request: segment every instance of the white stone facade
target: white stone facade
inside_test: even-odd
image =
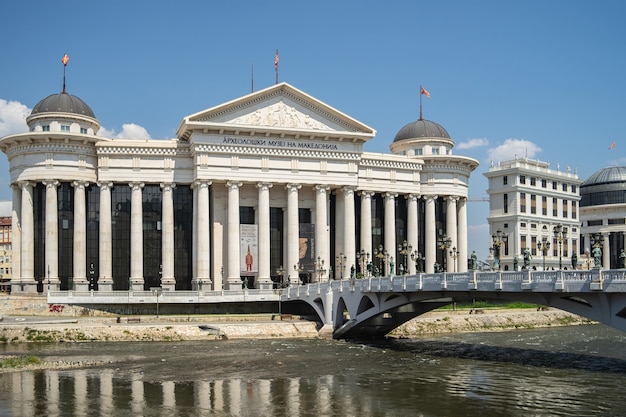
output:
[[[0,147],[8,156],[13,187],[13,292],[42,291],[42,287],[84,290],[122,290],[160,286],[169,290],[202,289],[232,289],[247,285],[266,289],[287,282],[346,278],[354,271],[354,275],[415,273],[420,258],[426,272],[432,272],[435,262],[446,265],[449,272],[467,270],[467,220],[466,205],[470,173],[479,165],[474,159],[452,154],[454,143],[451,139],[427,138],[400,140],[391,145],[392,154],[363,152],[363,145],[375,136],[376,131],[287,84],[282,83],[184,118],[178,127],[176,140],[108,139],[98,136],[99,122],[93,117],[69,113],[38,113],[27,120],[32,131],[0,138]],[[458,256],[437,246],[437,239],[445,233]],[[412,252],[400,251],[405,240]],[[418,156],[415,147],[424,149]]]

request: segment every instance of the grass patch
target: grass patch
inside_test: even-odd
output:
[[[440,307],[435,310],[443,311],[447,311],[455,309],[474,309],[478,308],[493,309],[537,309],[539,305],[520,302],[509,302],[501,303],[479,300],[472,302],[460,302],[455,304],[457,305],[450,304]]]
[[[0,368],[19,368],[24,367],[30,365],[37,364],[41,363],[41,359],[39,357],[32,355],[21,357],[12,357],[0,360]]]

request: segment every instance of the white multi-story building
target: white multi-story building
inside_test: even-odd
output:
[[[13,292],[43,291],[44,286],[51,289],[108,290],[147,289],[160,286],[172,290],[240,288],[244,285],[261,289],[299,280],[319,280],[369,274],[414,273],[421,264],[430,273],[436,263],[461,272],[467,269],[467,202],[469,176],[479,163],[474,159],[453,154],[454,142],[442,126],[421,118],[402,127],[390,146],[391,154],[363,152],[363,145],[374,138],[376,131],[284,82],[183,118],[174,140],[108,139],[98,135],[100,124],[90,107],[79,98],[64,91],[47,97],[35,105],[27,121],[30,131],[0,138],[0,148],[8,156],[13,194]],[[443,249],[436,243],[445,235],[448,246]]]
[[[528,248],[532,257],[530,267],[540,269],[572,268],[572,256],[578,257],[578,250],[580,231],[579,205],[580,193],[579,187],[582,182],[577,175],[568,168],[563,172],[558,166],[556,170],[549,168],[549,163],[525,158],[518,158],[492,165],[485,175],[489,181],[488,191],[490,203],[489,223],[491,236],[491,260],[499,255],[500,264],[499,268],[503,270],[513,270],[517,259],[518,269],[524,266],[524,251]]]

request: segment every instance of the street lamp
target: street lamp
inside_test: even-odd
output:
[[[438,239],[438,243],[439,247],[442,251],[443,257],[443,272],[447,271],[446,252],[450,247],[452,243],[451,238],[450,238],[445,235],[441,235]]]
[[[567,228],[562,227],[562,224],[559,224],[553,228],[553,232],[556,240],[558,244],[559,256],[559,269],[562,269],[562,255],[563,251],[562,248],[564,239],[566,242],[567,236]]]
[[[490,249],[493,254],[494,259],[493,266],[495,270],[500,270],[500,260],[501,248],[504,243],[503,233],[501,229],[497,229],[496,233],[492,234],[492,246]]]
[[[344,271],[347,259],[347,258],[342,252],[340,255],[336,257],[336,263],[339,270],[339,274],[340,280],[343,280],[344,275]]]
[[[405,240],[404,239],[403,243],[398,245],[398,250],[399,254],[403,256],[403,262],[401,265],[402,271],[400,271],[404,274],[408,274],[408,263],[407,265],[408,255],[411,253],[412,249],[412,245],[410,244]]]
[[[284,286],[284,275],[286,271],[283,267],[283,265],[280,265],[278,269],[277,267],[276,273],[280,276],[280,287],[283,288]]]
[[[367,273],[366,272],[367,265],[369,264],[370,253],[365,251],[364,249],[361,249],[361,251],[357,252],[356,256],[360,269],[362,276],[362,277],[366,277]]]
[[[318,282],[320,282],[323,280],[323,276],[326,272],[326,270],[324,267],[324,260],[319,256],[317,257],[316,266],[316,270]]]
[[[453,260],[453,272],[457,272],[457,259],[460,252],[458,251],[456,247],[453,247],[451,251],[450,249],[450,255]]]
[[[382,276],[383,272],[383,260],[386,256],[387,251],[383,250],[383,246],[381,243],[378,248],[376,250],[375,256],[378,260],[378,276]]]
[[[542,236],[541,241],[537,242],[537,246],[540,251],[542,252],[543,256],[543,270],[545,271],[546,267],[545,262],[545,258],[548,251],[550,247],[550,241],[549,243],[547,236]]]
[[[417,249],[410,254],[411,259],[415,262],[416,272],[416,273],[423,272],[423,263],[424,259],[421,254]]]
[[[297,272],[298,280],[298,285],[300,282],[300,275],[304,269],[303,266],[299,263],[298,263],[293,266],[294,270],[295,271]]]
[[[162,293],[162,289],[163,290],[161,287],[157,287],[155,288],[151,288],[152,294],[155,295],[156,295],[156,317],[159,318],[159,297]]]

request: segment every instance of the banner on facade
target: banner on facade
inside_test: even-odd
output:
[[[240,227],[240,238],[241,236],[240,245],[240,263],[241,275],[252,275],[258,272],[258,225],[254,224],[242,224]]]
[[[299,262],[303,272],[310,274],[315,271],[315,252],[314,248],[315,236],[315,225],[308,223],[301,223],[299,226]]]

